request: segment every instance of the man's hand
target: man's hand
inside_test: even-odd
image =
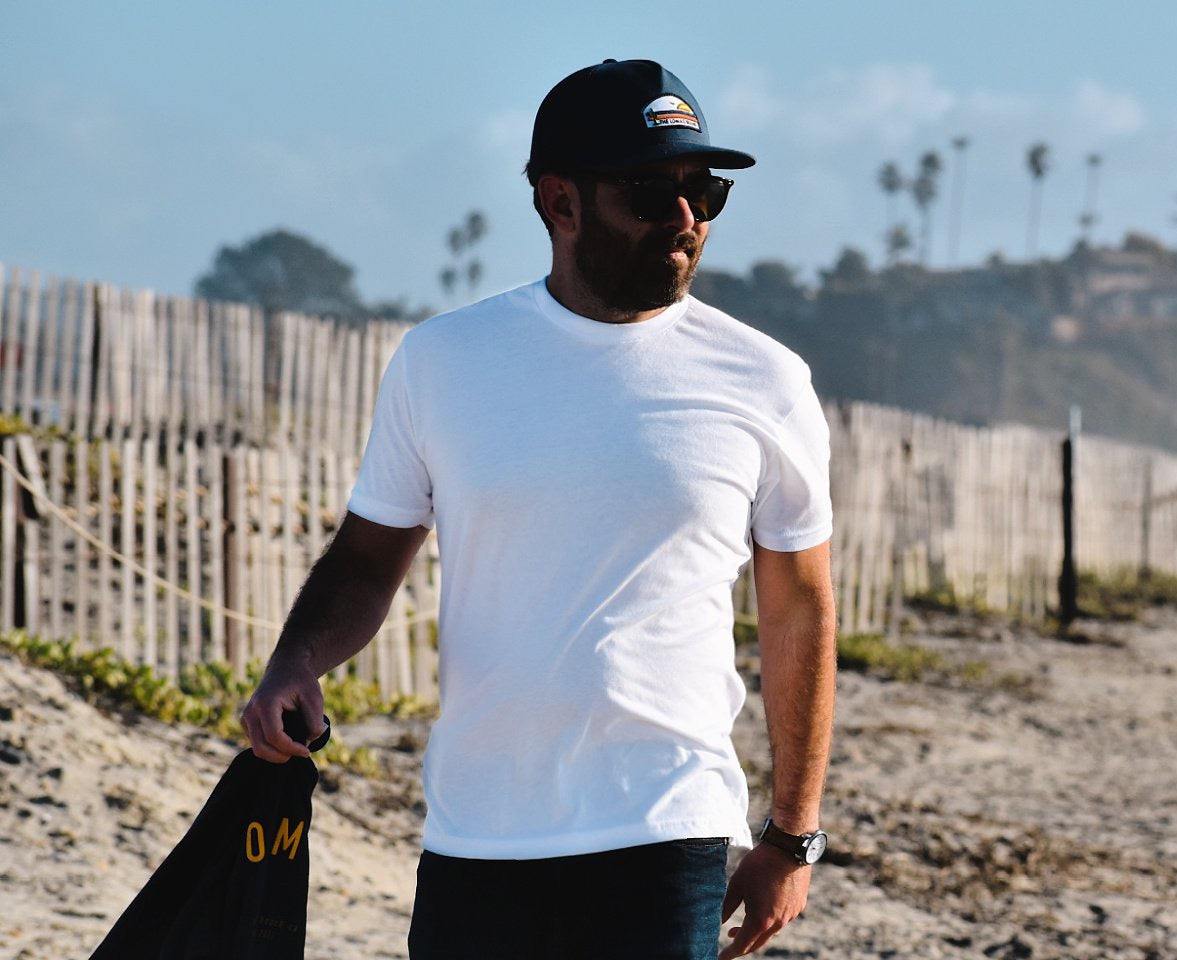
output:
[[[357,653],[376,634],[389,610],[391,600],[428,532],[425,527],[397,528],[380,525],[348,512],[323,556],[314,565],[295,602],[266,672],[242,714],[242,723],[257,757],[280,764],[294,756],[309,757],[307,747],[292,740],[282,729],[282,712],[289,709],[301,713],[312,740],[323,732],[323,696],[317,678]]]
[[[264,760],[276,763],[284,763],[294,756],[309,757],[310,753],[306,746],[291,739],[283,730],[282,711],[291,710],[301,713],[306,722],[311,741],[323,731],[323,696],[316,676],[310,668],[275,660],[270,665],[242,714],[242,724],[250,739],[254,754]]]
[[[801,913],[806,904],[812,868],[800,864],[786,852],[767,844],[760,844],[747,854],[732,875],[722,907],[722,922],[726,923],[740,904],[744,904],[744,919],[742,925],[729,929],[728,934],[733,940],[719,955],[719,960],[730,960],[747,955],[762,947],[778,932]]]

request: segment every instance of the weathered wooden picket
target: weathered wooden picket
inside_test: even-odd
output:
[[[297,589],[336,527],[354,480],[382,370],[406,328],[380,321],[360,327],[295,314],[268,318],[244,307],[119,291],[104,285],[24,279],[0,266],[0,411],[39,427],[0,442],[0,631],[19,625],[47,637],[78,637],[83,644],[110,646],[169,675],[191,661],[226,660],[237,670],[269,653]],[[832,446],[832,490],[837,519],[833,555],[840,624],[845,631],[881,630],[898,622],[905,600],[932,593],[1038,618],[1055,605],[1062,549],[1060,434],[1018,426],[976,429],[884,407],[828,404]],[[1126,567],[1177,573],[1177,456],[1099,438],[1083,437],[1077,457],[1079,567],[1103,574]],[[412,569],[377,639],[347,667],[386,691],[435,695],[438,561],[432,539]],[[754,594],[745,578],[736,588],[737,612],[753,613]]]

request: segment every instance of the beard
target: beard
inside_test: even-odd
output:
[[[574,247],[575,261],[582,280],[603,304],[618,311],[633,312],[661,309],[679,301],[687,294],[702,252],[703,242],[692,232],[660,231],[652,227],[650,233],[637,239],[604,223],[591,206],[585,205],[581,230]],[[685,262],[669,255],[679,250],[687,256]]]

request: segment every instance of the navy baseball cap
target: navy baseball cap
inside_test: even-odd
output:
[[[697,157],[715,169],[739,169],[752,166],[756,160],[748,153],[712,146],[702,110],[686,86],[675,75],[657,63],[647,60],[608,61],[579,70],[559,82],[543,100],[536,115],[527,175],[533,186],[543,174],[581,171],[611,173],[684,156]]]

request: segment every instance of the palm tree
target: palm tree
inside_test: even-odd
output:
[[[970,143],[969,136],[956,136],[951,142],[956,154],[956,160],[954,167],[949,230],[949,241],[948,262],[950,266],[955,265],[958,259],[960,238],[966,151]]]
[[[459,277],[464,275],[470,291],[473,291],[482,277],[484,270],[482,261],[473,255],[463,264],[463,258],[488,232],[488,223],[486,215],[479,211],[475,210],[469,212],[462,223],[449,229],[446,235],[446,242],[451,254],[451,261],[439,274],[440,283],[447,296],[451,296],[455,293]]]
[[[911,249],[913,245],[910,233],[905,223],[897,223],[888,231],[886,239],[888,265],[893,265],[899,261],[904,253]]]
[[[878,173],[878,184],[887,196],[887,237],[894,230],[896,221],[895,210],[895,199],[897,195],[904,187],[904,179],[897,164],[892,161],[888,161],[883,164]]]
[[[1088,170],[1084,208],[1079,218],[1082,239],[1086,244],[1089,240],[1092,229],[1097,220],[1096,209],[1095,210],[1098,175],[1099,168],[1102,163],[1102,156],[1097,153],[1089,153],[1086,159]]]
[[[468,245],[472,245],[478,242],[486,232],[487,228],[487,220],[484,214],[476,210],[468,213],[465,228],[466,238]]]
[[[910,185],[914,201],[920,212],[921,219],[919,259],[922,264],[927,266],[930,254],[931,228],[930,207],[938,192],[937,180],[942,168],[942,162],[936,151],[927,151],[920,157],[919,172]]]
[[[1036,253],[1037,236],[1041,209],[1042,183],[1049,166],[1049,147],[1044,142],[1037,142],[1028,148],[1026,160],[1032,179],[1032,187],[1027,239],[1027,260],[1033,259]]]

